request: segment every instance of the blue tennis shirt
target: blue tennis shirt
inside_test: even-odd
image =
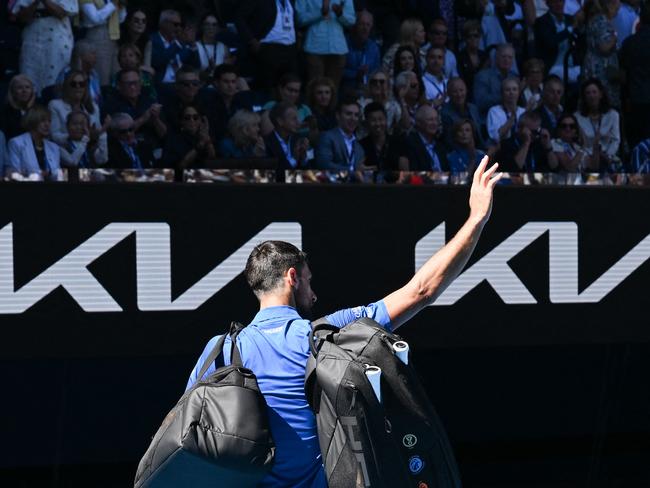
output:
[[[287,306],[276,306],[260,310],[251,322],[237,337],[237,343],[244,365],[255,373],[261,391],[265,397],[268,408],[271,432],[276,445],[275,463],[271,472],[258,486],[265,487],[327,488],[327,483],[322,464],[315,418],[307,402],[304,390],[304,379],[306,363],[310,353],[309,343],[311,330],[310,321],[301,318],[294,308]],[[327,320],[335,326],[342,327],[361,317],[371,318],[390,330],[390,319],[383,300],[369,305],[340,310],[328,316]],[[188,390],[198,380],[197,375],[220,336],[216,336],[209,341],[192,372],[187,385]],[[228,336],[224,345],[224,358],[227,366],[230,362],[231,341]],[[213,363],[205,375],[214,372],[216,368]]]

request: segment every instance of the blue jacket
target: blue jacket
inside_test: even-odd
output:
[[[312,54],[346,54],[348,50],[343,28],[348,28],[355,24],[356,17],[352,1],[331,0],[331,5],[343,4],[343,13],[339,18],[331,9],[327,18],[323,17],[321,10],[322,4],[321,0],[296,0],[295,11],[299,27],[307,27],[303,48],[305,52]]]
[[[0,182],[4,177],[4,172],[5,168],[8,164],[7,155],[6,144],[6,140],[4,135],[2,131],[0,131]]]
[[[315,164],[318,169],[338,171],[343,170],[343,171],[350,170],[350,163],[346,146],[341,129],[337,127],[321,134],[319,140],[315,153]],[[353,144],[353,158],[352,165],[356,170],[365,158],[365,152],[359,142],[356,139]]]
[[[348,37],[347,41],[348,51],[346,58],[346,64],[344,69],[343,78],[344,82],[354,85],[357,81],[357,73],[360,67],[364,65],[368,66],[367,76],[369,76],[375,71],[380,68],[381,64],[380,49],[376,42],[369,38],[364,45],[360,47],[354,45],[352,39]]]
[[[184,45],[177,41],[172,41],[169,46],[165,47],[162,36],[158,31],[151,34],[151,65],[155,71],[155,81],[158,83],[162,82],[168,66],[177,56],[180,61],[180,65],[185,64],[190,64],[198,68],[198,56],[195,50],[192,50],[190,46]]]

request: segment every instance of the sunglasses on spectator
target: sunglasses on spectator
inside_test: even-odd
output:
[[[386,79],[371,79],[370,82],[372,84],[383,85],[386,83]]]
[[[195,121],[199,121],[200,119],[200,115],[198,114],[186,114],[183,116],[183,120],[190,121],[190,120]]]
[[[196,87],[200,86],[200,81],[196,80],[184,80],[177,82],[184,87],[188,88],[191,87]]]
[[[131,127],[120,129],[118,131],[119,134],[127,134],[135,132],[135,129],[132,125]]]
[[[562,123],[558,126],[562,129],[575,129],[576,127],[577,126],[573,123]]]
[[[84,88],[86,85],[86,81],[70,81],[68,85],[72,88]]]

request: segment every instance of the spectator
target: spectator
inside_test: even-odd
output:
[[[273,132],[265,139],[265,144],[267,156],[278,159],[278,170],[304,169],[308,167],[307,152],[309,148],[309,142],[307,138],[301,137],[296,137],[300,125],[297,110],[293,104],[286,102],[278,102],[270,111],[269,116],[274,128]]]
[[[372,102],[380,103],[384,108],[387,119],[387,130],[390,135],[397,130],[407,130],[411,125],[409,114],[401,109],[400,102],[395,99],[392,94],[390,78],[383,70],[378,70],[370,75],[369,83],[368,83],[365,96],[361,97],[358,102],[364,115],[366,105]]]
[[[384,71],[391,73],[395,72],[394,67],[394,63],[397,58],[396,53],[401,46],[410,46],[414,55],[418,69],[415,73],[420,73],[421,68],[424,64],[425,52],[420,51],[426,40],[426,33],[423,25],[420,19],[414,18],[407,18],[401,24],[400,29],[399,42],[392,45],[385,53],[382,62]]]
[[[496,157],[500,164],[500,170],[506,172],[548,172],[555,171],[558,166],[558,161],[552,149],[550,133],[545,129],[541,128],[541,122],[539,114],[535,112],[526,112],[521,116],[515,132],[511,137],[503,141]]]
[[[497,47],[495,58],[495,66],[481,70],[477,74],[474,80],[474,100],[482,117],[486,116],[489,109],[500,102],[502,95],[502,83],[504,79],[517,75],[513,72],[514,50],[512,46],[508,44],[502,44]]]
[[[453,149],[447,156],[450,173],[467,173],[472,174],[482,159],[486,154],[476,147],[476,133],[474,129],[473,121],[466,119],[460,119],[453,124],[451,131],[453,134]]]
[[[626,114],[626,122],[628,129],[628,139],[631,146],[635,145],[640,141],[650,137],[650,6],[644,5],[641,10],[639,30],[624,42],[620,54],[620,60],[621,66],[625,72],[626,90],[629,110]]]
[[[355,99],[350,98],[341,100],[337,109],[337,127],[321,134],[315,153],[315,163],[317,168],[321,169],[339,171],[354,171],[364,169],[364,150],[355,137],[360,118],[360,109]]]
[[[332,129],[337,125],[336,116],[336,107],[337,93],[336,88],[332,80],[323,76],[310,81],[307,87],[307,91],[309,106],[317,124],[318,131],[326,131]]]
[[[311,109],[305,104],[300,103],[300,97],[302,85],[302,80],[296,74],[290,73],[285,73],[280,79],[276,91],[276,100],[270,101],[263,106],[263,110],[270,110],[278,101],[282,101],[290,103],[296,106],[302,130],[302,135],[306,135],[307,131],[307,125],[312,115]]]
[[[437,18],[432,21],[427,34],[429,42],[423,46],[423,49],[427,54],[432,47],[444,49],[444,74],[446,78],[458,77],[457,60],[455,55],[449,48],[449,30],[446,21],[442,18]]]
[[[13,4],[12,11],[20,20],[26,24],[22,33],[22,44],[20,58],[20,72],[28,76],[34,84],[37,95],[46,87],[53,85],[62,69],[69,63],[74,42],[70,21],[70,17],[78,14],[78,0],[49,0],[45,1],[27,0],[18,0]]]
[[[395,82],[395,89],[396,97],[400,104],[400,108],[403,114],[406,113],[409,117],[406,129],[410,129],[415,122],[415,114],[419,107],[428,103],[425,97],[423,85],[417,75],[411,71],[406,71],[397,75]]]
[[[154,85],[153,72],[152,68],[143,64],[143,58],[140,49],[134,44],[120,44],[117,57],[120,70],[135,70],[140,72],[142,91],[151,98],[156,98],[157,94]],[[117,73],[112,77],[111,86],[117,89]]]
[[[198,65],[196,49],[193,43],[184,43],[181,37],[182,31],[181,15],[176,10],[163,10],[160,15],[159,22],[159,31],[152,34],[145,50],[145,63],[151,66],[155,71],[155,79],[157,83],[171,83],[175,81],[175,71],[185,64]]]
[[[544,64],[540,59],[534,58],[530,58],[524,63],[523,68],[524,76],[521,83],[521,101],[523,106],[525,106],[527,111],[534,110],[540,106],[542,97],[544,73]]]
[[[24,115],[23,124],[26,132],[9,140],[8,147],[8,168],[4,171],[10,179],[51,180],[59,181],[63,179],[60,163],[60,153],[59,146],[49,140],[51,115],[47,109],[40,105],[35,105]]]
[[[569,173],[574,173],[588,171],[598,171],[598,167],[594,168],[591,164],[591,158],[582,146],[578,123],[575,117],[571,114],[564,114],[558,118],[557,128],[555,132],[556,137],[551,141],[552,149],[559,163],[559,169]]]
[[[551,133],[555,133],[558,119],[564,110],[560,102],[561,102],[564,92],[564,86],[561,79],[551,74],[545,82],[543,86],[541,105],[535,110],[540,114],[542,127],[546,129]]]
[[[178,132],[183,121],[181,113],[185,107],[192,105],[198,105],[198,94],[201,87],[201,83],[198,69],[188,65],[183,65],[176,73],[176,79],[173,85],[173,92],[168,85],[161,88],[161,98],[163,109],[164,117],[173,131]]]
[[[0,182],[4,180],[5,176],[5,168],[8,167],[8,160],[6,140],[4,133],[0,129]]]
[[[479,22],[475,20],[467,20],[463,25],[463,32],[464,48],[459,52],[457,61],[459,75],[465,83],[469,92],[472,93],[475,74],[487,66],[489,59],[486,53],[479,48],[482,34],[481,31],[481,26]]]
[[[395,53],[395,56],[393,64],[393,75],[394,79],[399,73],[406,71],[412,71],[421,79],[422,71],[417,53],[410,45],[404,45],[399,47]]]
[[[360,140],[360,144],[364,151],[365,157],[364,166],[370,169],[374,169],[382,171],[391,170],[408,170],[408,162],[405,157],[400,157],[400,148],[397,136],[390,136],[387,131],[388,127],[386,110],[382,104],[377,102],[369,102],[364,109],[364,118],[366,122],[368,135]]]
[[[211,87],[204,88],[200,94],[201,106],[205,107],[206,113],[209,119],[213,140],[217,141],[223,138],[226,134],[228,121],[234,114],[238,110],[243,108],[250,109],[253,107],[249,97],[250,91],[238,91],[239,78],[238,71],[234,66],[224,63],[216,68],[214,72],[214,78]]]
[[[347,38],[348,52],[346,58],[346,63],[343,74],[343,84],[346,89],[351,89],[358,93],[361,88],[367,84],[369,75],[379,69],[381,65],[380,49],[376,42],[369,37],[373,27],[373,15],[365,9],[356,14],[356,22]]]
[[[565,13],[565,0],[545,0],[549,11],[537,19],[534,24],[535,46],[537,56],[541,58],[547,70],[547,74],[554,74],[564,81],[564,60],[571,47],[575,29],[577,25],[577,19]],[[568,83],[576,83],[580,74],[580,66],[575,64],[572,54],[569,59]]]
[[[513,129],[517,127],[517,121],[526,110],[516,104],[519,99],[519,81],[515,78],[509,78],[502,81],[502,96],[501,103],[490,108],[487,117],[487,131],[490,138],[495,144],[511,137],[513,133]]]
[[[583,79],[597,78],[601,80],[610,104],[615,107],[620,107],[619,67],[616,50],[617,42],[617,35],[611,20],[614,16],[617,0],[595,0],[587,0],[584,7],[587,20],[586,35],[587,50],[583,61],[582,70]]]
[[[289,0],[241,0],[241,4],[236,14],[235,23],[238,32],[243,42],[252,54],[256,68],[255,79],[258,84],[258,89],[266,90],[276,85],[281,75],[286,72],[298,72],[295,21],[293,2]]]
[[[642,141],[633,149],[631,159],[631,172],[639,174],[650,174],[650,139],[646,139]]]
[[[449,101],[447,90],[448,79],[445,74],[444,68],[445,56],[445,48],[433,46],[428,51],[426,57],[426,70],[422,78],[425,91],[425,97],[433,103],[434,107],[438,108],[443,104]]]
[[[97,62],[97,52],[95,46],[88,40],[83,39],[76,42],[75,46],[72,52],[72,57],[69,65],[62,70],[57,78],[56,83],[58,92],[59,85],[62,85],[67,75],[73,70],[79,70],[83,72],[88,80],[88,87],[91,98],[98,106],[101,106],[102,100],[101,86],[99,75],[95,69]]]
[[[96,68],[99,75],[100,85],[105,86],[109,84],[112,74],[117,71],[116,57],[117,53],[117,42],[120,38],[120,23],[126,19],[126,7],[118,0],[79,0],[81,27],[86,30],[85,39],[94,45],[97,53],[97,63]]]
[[[77,110],[69,113],[66,118],[66,129],[68,136],[66,141],[60,147],[62,165],[66,167],[87,168],[94,167],[105,164],[108,160],[107,136],[105,132],[99,133],[96,131],[91,132],[90,119],[87,113]]]
[[[324,76],[331,78],[337,88],[340,84],[348,50],[343,28],[348,28],[355,24],[356,19],[353,2],[348,0],[296,0],[296,12],[298,23],[301,27],[306,28],[305,37],[303,48],[306,54],[307,71],[309,80]]]
[[[7,96],[7,99],[0,112],[0,128],[4,133],[7,140],[11,139],[25,132],[21,124],[22,117],[36,104],[36,95],[32,81],[27,75],[19,74],[10,79]]]
[[[208,161],[216,159],[216,152],[209,131],[209,123],[207,117],[201,115],[197,107],[193,105],[185,105],[178,113],[179,120],[178,124],[179,130],[172,132],[165,142],[162,161],[163,166],[176,169],[178,178],[181,179],[181,170],[204,167]]]
[[[196,44],[200,64],[200,68],[206,79],[212,79],[214,70],[218,66],[226,62],[230,62],[231,58],[228,47],[217,39],[217,35],[219,32],[219,26],[217,17],[212,12],[204,15],[200,22],[200,29],[198,35],[199,40]]]
[[[263,137],[261,135],[261,118],[258,114],[248,110],[243,109],[237,111],[230,120],[228,124],[228,130],[229,136],[223,139],[219,145],[219,151],[221,156],[225,158],[243,158],[264,157],[266,154],[266,149]]]
[[[404,155],[408,161],[408,168],[412,171],[431,171],[435,172],[448,171],[449,167],[447,157],[447,150],[444,145],[444,143],[437,140],[439,133],[439,123],[437,111],[432,107],[428,105],[418,107],[415,118],[415,130],[410,132],[406,137],[404,147],[405,153]]]
[[[145,11],[136,7],[128,12],[126,19],[121,26],[120,45],[125,44],[133,44],[137,46],[141,53],[144,53],[147,45],[149,36],[147,34],[147,15]]]
[[[593,78],[588,80],[581,86],[579,106],[579,110],[574,114],[576,118],[584,140],[584,147],[591,158],[594,166],[609,168],[610,170],[616,167],[619,161],[617,154],[621,139],[620,135],[619,116],[618,112],[610,107],[609,101],[603,85],[600,80]]]
[[[85,113],[89,116],[91,131],[105,131],[106,127],[102,128],[98,106],[91,100],[88,88],[88,82],[86,76],[83,72],[75,70],[68,73],[64,81],[62,89],[62,98],[53,100],[47,105],[51,113],[51,133],[52,140],[60,145],[65,144],[68,139],[67,125],[66,121],[69,114],[73,111],[80,111]]]
[[[617,33],[617,50],[621,48],[624,41],[633,34],[636,26],[640,18],[640,8],[641,0],[630,0],[624,1],[618,0],[614,2],[613,9],[615,13],[611,21]]]
[[[135,130],[139,137],[145,139],[153,147],[158,146],[158,141],[165,137],[168,129],[162,113],[162,106],[147,95],[142,93],[142,85],[139,71],[126,69],[119,72],[117,76],[117,92],[108,97],[104,105],[104,113],[110,115],[117,113],[126,113],[132,118]]]
[[[452,78],[448,84],[449,102],[443,105],[440,112],[445,142],[450,147],[453,143],[455,134],[452,129],[456,123],[461,120],[469,120],[472,124],[474,136],[474,142],[479,149],[485,149],[485,144],[484,139],[481,133],[481,122],[477,107],[473,104],[467,101],[467,89],[464,81],[460,78]]]
[[[153,168],[153,158],[150,146],[146,141],[139,141],[136,137],[136,123],[128,113],[116,113],[112,116],[108,136],[108,147],[110,159],[107,167],[118,169],[134,169],[139,170]]]

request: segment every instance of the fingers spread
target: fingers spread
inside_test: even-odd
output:
[[[476,182],[480,181],[480,179],[488,163],[489,159],[487,155],[483,157],[483,158],[479,164],[474,174],[474,181]]]
[[[495,163],[484,173],[481,179],[484,183],[485,182],[490,179],[490,177],[494,174],[497,169],[499,165],[498,163]]]
[[[496,184],[502,177],[504,173],[500,172],[496,174],[489,180],[488,185],[491,188],[493,188]]]

